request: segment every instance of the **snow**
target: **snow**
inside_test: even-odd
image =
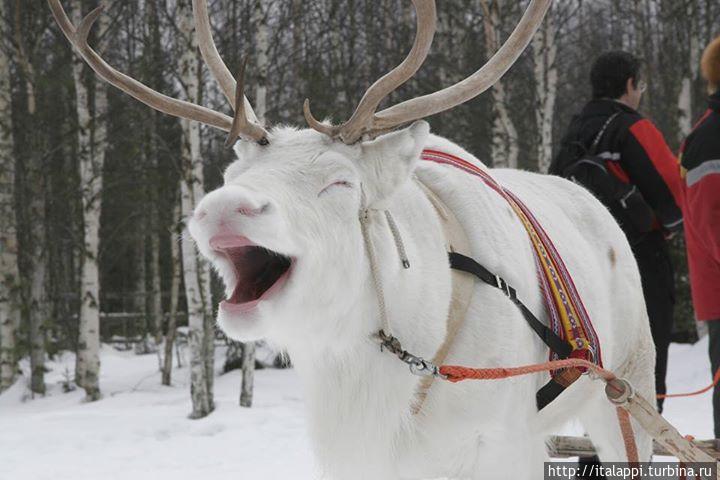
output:
[[[680,393],[696,391],[705,387],[711,383],[712,378],[708,353],[708,336],[693,345],[685,344],[671,344],[667,380],[668,393]],[[713,437],[712,390],[701,395],[690,397],[665,399],[663,415],[668,420],[684,435],[692,435],[699,439],[709,439]]]
[[[217,410],[205,419],[189,420],[190,404],[187,367],[173,371],[173,387],[161,386],[156,356],[120,352],[104,345],[101,354],[101,387],[105,396],[98,402],[84,404],[82,391],[63,393],[62,382],[74,369],[74,356],[66,354],[48,364],[48,394],[43,398],[28,399],[25,379],[0,396],[0,480],[127,480],[270,479],[289,478],[300,480],[318,478],[306,433],[302,401],[298,379],[292,370],[261,370],[256,372],[255,405],[251,410],[238,407],[240,377],[238,370],[216,377],[215,392]],[[694,391],[710,382],[706,337],[696,345],[671,345],[668,385],[671,392]],[[665,416],[681,433],[703,438],[712,438],[711,391],[700,396],[666,400]],[[218,355],[217,367],[221,366],[222,350]]]
[[[82,391],[63,393],[61,384],[66,366],[72,373],[74,366],[74,356],[66,355],[57,362],[47,364],[52,371],[45,376],[50,390],[46,397],[23,401],[26,389],[23,380],[0,396],[0,480],[7,480],[120,480],[273,479],[280,478],[315,479],[311,454],[305,432],[302,405],[297,378],[292,370],[257,370],[254,409],[245,409],[238,406],[240,375],[237,370],[215,378],[216,411],[204,419],[191,420],[186,417],[191,410],[187,367],[173,371],[173,387],[161,386],[156,355],[138,356],[131,352],[118,352],[104,345],[101,355],[101,384],[103,400],[84,404]],[[217,366],[223,365],[219,352]]]

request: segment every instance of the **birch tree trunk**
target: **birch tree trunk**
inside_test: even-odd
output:
[[[255,342],[248,342],[243,344],[242,355],[242,383],[239,403],[241,407],[251,407],[252,405],[254,389],[255,354]]]
[[[150,290],[147,292],[148,316],[146,337],[144,341],[146,345],[146,353],[159,352],[159,344],[162,333],[162,322],[163,318],[160,263],[160,233],[161,229],[158,210],[159,206],[157,189],[155,185],[159,175],[158,162],[158,144],[157,113],[153,111],[149,113],[148,125],[149,138],[147,158],[151,167],[150,181],[148,185],[147,194],[149,201],[147,214],[148,254],[147,272]]]
[[[335,94],[334,104],[335,108],[343,109],[347,108],[348,101],[347,82],[343,81],[345,77],[341,74],[345,69],[343,62],[343,49],[347,44],[344,32],[340,31],[341,17],[346,15],[346,12],[341,10],[342,6],[339,2],[331,0],[327,6],[328,14],[328,21],[331,27],[327,28],[329,39],[329,59],[332,75],[333,90]],[[256,43],[258,50],[258,57],[257,68],[266,70],[256,88],[256,94],[255,103],[261,99],[264,101],[265,93],[260,91],[265,89],[265,83],[267,75],[267,62],[268,30],[266,19],[270,5],[269,0],[256,0],[251,23],[256,27]]]
[[[171,249],[172,273],[170,291],[170,301],[168,322],[164,345],[164,352],[162,368],[162,384],[167,386],[171,385],[173,347],[176,335],[179,293],[181,282],[181,267],[180,248],[179,244],[182,234],[181,226],[182,222],[180,203],[176,202],[173,217],[175,227],[173,231],[170,243]],[[185,143],[185,137],[182,142]]]
[[[28,212],[28,216],[31,220],[29,231],[29,244],[26,252],[30,272],[29,299],[28,311],[29,327],[30,358],[31,380],[30,385],[32,393],[44,395],[46,390],[44,379],[45,367],[45,333],[48,308],[46,290],[47,257],[46,240],[45,196],[46,186],[40,163],[39,152],[33,151],[31,161],[27,173],[28,187],[30,198]],[[34,87],[29,98],[28,103],[35,103]],[[34,116],[36,110],[32,110]]]
[[[292,28],[292,70],[293,82],[302,83],[303,75],[302,76],[305,60],[304,43],[305,29],[305,9],[303,0],[292,0],[291,6]],[[289,117],[296,112],[289,112],[288,117]],[[302,88],[302,84],[295,86]]]
[[[81,278],[81,299],[79,323],[79,335],[76,370],[76,383],[86,391],[86,400],[93,401],[100,398],[99,375],[100,360],[99,355],[100,344],[99,327],[100,312],[99,295],[100,290],[98,257],[99,247],[99,233],[101,209],[102,177],[105,153],[107,146],[106,130],[107,96],[105,82],[94,80],[95,118],[91,117],[88,88],[84,76],[84,61],[77,55],[73,55],[73,74],[76,97],[76,109],[78,117],[78,148],[83,214],[83,240]],[[83,17],[81,0],[74,0],[72,14],[75,25],[79,23]],[[98,19],[99,27],[99,38],[104,38],[108,25],[107,15],[103,15]]]
[[[493,168],[517,168],[519,150],[517,130],[509,114],[507,95],[502,81],[498,81],[492,86],[493,108],[493,120],[491,154]],[[480,0],[484,13],[484,36],[488,59],[498,50],[500,43],[500,30],[499,3],[495,1]]]
[[[11,105],[10,59],[6,50],[0,46],[0,392],[8,388],[14,383],[17,369],[15,346],[16,327],[19,323],[19,295],[18,250],[14,201],[15,166],[14,143],[12,128]],[[5,28],[6,11],[4,2],[0,2],[0,23]]]
[[[191,358],[190,363],[192,410],[189,418],[203,418],[213,411],[212,389],[207,377],[212,378],[213,372],[207,369],[207,357],[211,352],[207,352],[207,343],[205,339],[206,325],[206,311],[203,300],[201,279],[203,266],[192,241],[188,236],[184,234],[181,245],[183,264],[183,275],[185,283],[185,290],[188,307],[189,342]],[[185,218],[191,215],[195,205],[193,197],[193,170],[181,181],[182,197],[182,211]],[[183,129],[192,135],[192,127]],[[184,119],[181,123],[190,123]]]
[[[151,182],[148,189],[149,207],[148,215],[149,253],[148,269],[150,289],[149,296],[149,312],[150,316],[149,327],[153,338],[149,342],[151,350],[159,349],[159,342],[161,338],[163,314],[162,306],[160,268],[160,230],[158,192],[154,184],[158,179],[159,172],[158,163],[159,150],[158,145],[158,113],[154,110],[149,110],[148,115],[149,150],[148,155],[151,167]],[[157,0],[151,0],[146,3],[149,33],[150,79],[150,86],[158,90],[162,90],[162,65],[163,65],[159,14]]]
[[[133,258],[134,262],[133,269],[134,276],[133,281],[134,285],[132,302],[126,307],[139,315],[138,321],[131,323],[129,334],[134,342],[133,349],[136,355],[146,354],[151,351],[147,334],[150,330],[149,313],[148,277],[147,273],[148,255],[147,251],[148,237],[148,212],[147,206],[150,202],[148,194],[148,159],[145,139],[137,139],[138,149],[137,161],[133,165],[133,173],[135,180],[139,185],[133,205],[136,213],[132,226],[134,231],[133,246],[134,254]],[[147,113],[143,110],[141,118],[146,118]]]
[[[687,24],[686,33],[688,36],[688,63],[684,72],[681,84],[681,89],[678,98],[678,141],[682,142],[692,129],[693,117],[692,109],[693,101],[693,96],[692,87],[698,73],[700,58],[700,54],[699,25],[697,24],[698,6],[696,0],[690,0],[685,3]]]
[[[151,201],[151,206],[148,213],[149,231],[149,267],[148,271],[150,283],[149,302],[149,314],[150,318],[148,323],[149,331],[151,338],[148,339],[149,349],[151,351],[158,349],[160,340],[162,336],[162,328],[163,318],[160,264],[160,230],[158,210],[157,190],[151,186],[149,194]],[[156,148],[151,148],[152,163],[157,167],[156,163]],[[157,173],[157,168],[152,170]],[[157,134],[157,132],[153,132],[153,136]],[[151,140],[152,144],[157,140]]]
[[[21,253],[27,266],[28,284],[24,285],[28,323],[28,339],[30,354],[30,366],[31,374],[30,387],[32,394],[45,394],[45,384],[44,380],[45,338],[47,307],[46,281],[48,254],[46,231],[46,180],[41,153],[41,137],[37,135],[30,135],[31,140],[27,146],[29,152],[26,167],[23,197],[27,199],[24,215],[28,219],[27,244],[22,246]],[[19,0],[15,1],[14,29],[18,63],[22,71],[25,91],[28,127],[37,129],[40,122],[37,111],[36,84],[36,70],[25,47],[22,35],[23,28],[21,10],[23,3]]]
[[[644,69],[643,74],[649,79],[661,78],[656,68],[656,51],[655,36],[656,30],[660,28],[656,23],[657,16],[653,13],[654,2],[647,0],[637,0],[634,2],[627,2],[632,6],[632,10],[634,14],[634,20],[632,28],[635,34],[636,45],[632,51],[643,59]],[[649,88],[644,92],[642,101],[645,109],[652,111],[655,106],[655,89]],[[664,104],[665,99],[661,98]]]
[[[556,30],[554,15],[555,7],[551,6],[542,24],[532,40],[536,97],[537,101],[536,114],[536,121],[539,138],[537,149],[538,170],[542,173],[547,173],[552,159],[552,130],[558,79],[557,67],[555,62],[557,53]]]
[[[251,23],[257,26],[256,50],[257,60],[256,66],[257,70],[257,82],[255,88],[255,100],[253,106],[259,121],[264,125],[267,108],[266,95],[267,97],[267,82],[268,60],[267,56],[269,37],[269,29],[267,23],[267,10],[269,6],[268,0],[256,0],[253,11]]]
[[[253,12],[252,24],[257,26],[256,43],[258,79],[256,87],[254,105],[256,114],[261,124],[265,124],[266,110],[266,84],[268,64],[267,50],[268,52],[269,31],[266,19],[268,4],[267,0],[256,0]],[[255,342],[248,342],[243,344],[242,370],[242,379],[239,403],[241,407],[251,407],[253,399],[255,360]]]
[[[132,307],[135,311],[141,315],[141,325],[143,328],[142,335],[147,329],[147,300],[146,277],[146,233],[145,235],[146,225],[144,212],[141,212],[135,226],[138,232],[135,240],[136,258],[136,264],[134,268],[136,278],[135,278],[134,301]],[[140,338],[140,343],[135,346],[136,353],[146,353],[145,338]]]
[[[189,418],[201,418],[207,416],[214,408],[213,394],[214,356],[214,338],[208,266],[200,257],[189,235],[185,234],[182,238],[181,246],[184,282],[188,311],[190,358],[191,394],[193,409]],[[188,218],[204,193],[203,165],[200,156],[200,135],[199,124],[182,119],[182,147],[181,210],[182,218]],[[188,101],[199,103],[200,89],[199,79],[200,67],[192,20],[192,11],[188,0],[178,2],[180,9],[179,30],[187,44],[181,59],[181,81]]]
[[[198,262],[198,276],[202,295],[203,317],[203,329],[204,367],[205,375],[204,380],[211,410],[214,410],[214,391],[215,337],[215,321],[211,291],[211,265],[196,253],[196,258]],[[199,188],[195,188],[195,196],[193,208],[198,204],[204,194],[203,183],[199,183]],[[200,139],[198,130],[198,135],[196,145],[195,157],[197,160],[198,169],[202,172],[202,162],[200,159]]]

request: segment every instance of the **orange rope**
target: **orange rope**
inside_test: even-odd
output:
[[[628,462],[633,466],[637,466],[639,462],[639,456],[636,444],[634,438],[634,434],[630,420],[630,416],[627,410],[617,405],[616,411],[628,458]]]
[[[589,369],[607,382],[617,379],[613,373],[587,360],[574,358],[545,362],[546,363],[504,368],[471,368],[459,366],[440,366],[439,371],[449,382],[457,382],[470,379],[484,380],[491,379],[500,379],[527,374],[573,367]],[[634,464],[638,464],[639,458],[636,442],[630,421],[629,413],[619,405],[616,410],[628,461]]]
[[[571,367],[576,367],[589,369],[607,381],[615,379],[615,375],[611,372],[602,368],[591,362],[583,359],[573,359],[575,358],[545,362],[541,364],[535,364],[516,367],[502,368],[471,368],[459,366],[441,366],[439,369],[440,373],[445,376],[448,381],[453,382],[457,382],[470,379],[482,380],[491,379],[501,379],[533,373],[556,370]]]
[[[699,395],[708,391],[716,386],[720,380],[720,367],[715,373],[712,383],[706,387],[696,391],[687,393],[665,394],[658,394],[657,397],[659,399],[665,398],[688,397],[692,396]]]
[[[534,373],[557,370],[572,367],[588,369],[608,382],[617,378],[612,372],[584,359],[571,358],[562,360],[551,361],[539,364],[534,364],[515,367],[475,368],[449,365],[439,366],[439,372],[447,380],[454,383],[466,380],[487,380],[502,379]],[[627,456],[629,463],[638,463],[639,457],[628,410],[618,406],[617,413],[620,428],[625,446]],[[659,398],[686,397],[702,394],[717,385],[720,381],[720,367],[715,373],[712,384],[698,391],[688,393],[656,395]]]
[[[613,373],[598,366],[586,360],[580,359],[567,359],[563,360],[552,361],[541,364],[536,364],[517,367],[503,368],[470,368],[458,366],[440,366],[440,373],[446,376],[448,381],[457,382],[470,379],[502,379],[532,373],[555,370],[570,367],[577,367],[590,369],[606,380],[611,380],[615,378]],[[713,380],[711,384],[697,391],[685,393],[665,394],[658,394],[656,398],[669,398],[688,397],[702,394],[715,387],[720,381],[720,367],[715,373]]]

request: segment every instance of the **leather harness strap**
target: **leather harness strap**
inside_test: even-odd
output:
[[[551,329],[569,343],[573,350],[571,356],[575,358],[583,358],[602,366],[602,359],[600,342],[589,315],[565,262],[546,231],[532,212],[520,198],[497,182],[488,172],[474,164],[458,156],[438,150],[425,148],[420,156],[423,160],[450,166],[479,178],[492,190],[505,200],[515,213],[527,233],[533,249],[541,290],[544,297]],[[550,359],[558,358],[557,352],[550,351]],[[552,372],[554,376],[559,372]]]
[[[561,359],[568,358],[572,351],[572,347],[545,325],[518,299],[516,290],[511,286],[502,278],[492,273],[473,259],[461,254],[454,252],[450,252],[449,255],[451,268],[463,271],[470,273],[487,284],[501,290],[520,310],[523,316],[529,325],[548,347],[549,346]]]
[[[472,296],[474,284],[474,278],[466,272],[452,268],[451,272],[452,292],[447,321],[447,327],[445,339],[435,354],[432,361],[436,365],[443,364],[458,333],[464,321]],[[465,252],[470,253],[470,243],[465,231],[453,213],[435,193],[416,177],[416,181],[438,213],[444,233],[447,252]],[[413,415],[419,413],[423,405],[434,380],[432,375],[421,379],[416,395],[416,401],[412,408]]]
[[[458,253],[449,252],[451,268],[469,272],[487,284],[499,289],[518,307],[527,323],[541,339],[559,359],[565,359],[571,357],[573,351],[572,346],[559,336],[551,329],[545,325],[518,299],[516,290],[501,277],[492,273],[473,259]],[[576,367],[571,367],[554,373],[550,381],[536,393],[536,404],[539,411],[556,398],[570,385],[580,377],[582,371]]]
[[[453,343],[464,321],[472,296],[475,278],[502,291],[519,309],[527,323],[544,343],[561,359],[568,358],[572,352],[572,347],[551,329],[545,325],[518,299],[516,290],[501,277],[496,275],[468,256],[460,252],[470,253],[470,242],[462,226],[456,217],[440,198],[427,186],[415,177],[416,182],[434,207],[441,221],[451,269],[452,292],[447,321],[446,336],[432,360],[433,365],[443,365]],[[539,410],[547,405],[579,377],[582,372],[576,368],[569,368],[558,373],[542,388],[537,393],[536,401]],[[412,406],[412,413],[417,414],[421,411],[435,377],[427,376],[422,378],[417,389],[415,402]]]

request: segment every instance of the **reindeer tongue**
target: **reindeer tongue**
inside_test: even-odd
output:
[[[253,246],[240,247],[228,248],[225,252],[234,265],[238,281],[233,293],[227,302],[235,304],[247,303],[258,299],[277,282],[277,280],[290,268],[290,259],[261,247]]]

